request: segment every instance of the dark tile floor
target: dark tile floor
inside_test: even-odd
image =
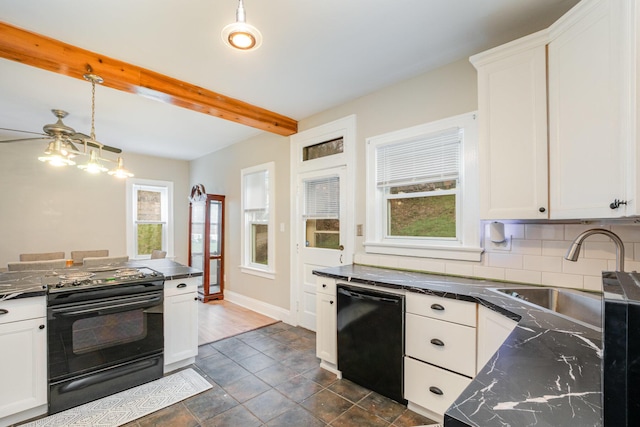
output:
[[[315,356],[315,334],[309,330],[280,323],[272,325],[209,344],[200,346],[194,368],[213,385],[212,389],[130,423],[126,427],[168,426],[193,427],[227,426],[232,427],[288,427],[297,426],[312,427],[331,426],[340,427],[355,426],[406,427],[436,423],[415,413],[398,403],[346,380],[337,380],[335,376],[319,367],[319,361]]]

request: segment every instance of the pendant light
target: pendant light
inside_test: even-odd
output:
[[[109,171],[108,174],[114,176],[118,178],[127,178],[132,177],[135,175],[124,168],[124,160],[122,157],[118,157],[117,162],[117,167]]]
[[[108,171],[108,169],[99,162],[97,154],[94,150],[90,150],[90,157],[89,161],[85,164],[78,165],[78,169],[79,168],[89,173],[96,174]]]
[[[262,43],[262,36],[259,30],[253,26],[246,23],[246,16],[243,4],[243,0],[239,0],[238,7],[236,13],[236,22],[225,26],[222,32],[222,39],[226,45],[238,50],[247,51],[254,50],[260,47]]]

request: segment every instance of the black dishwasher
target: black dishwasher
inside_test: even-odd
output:
[[[343,377],[380,394],[403,404],[407,402],[403,397],[404,318],[404,296],[356,287],[341,285],[337,285],[337,327],[338,367]]]

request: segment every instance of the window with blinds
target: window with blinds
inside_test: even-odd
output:
[[[340,243],[340,225],[339,216],[340,204],[339,206],[340,195],[339,190],[340,186],[339,177],[325,177],[317,179],[312,179],[304,181],[304,210],[303,215],[305,222],[305,232],[306,236],[305,243],[306,247],[312,247],[328,249],[339,249]]]
[[[479,208],[478,163],[478,133],[476,113],[472,112],[367,138],[366,142],[367,180],[366,240],[363,244],[367,253],[476,261],[481,259]]]
[[[386,236],[395,237],[443,238],[457,238],[457,214],[461,144],[461,130],[456,127],[405,141],[379,146],[376,151],[376,183],[382,194],[386,208]]]

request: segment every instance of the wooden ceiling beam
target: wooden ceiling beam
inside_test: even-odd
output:
[[[103,86],[156,99],[160,101],[283,136],[289,136],[297,132],[297,121],[276,113],[247,103],[150,70],[74,46],[0,22],[0,57],[79,79],[90,70],[104,79]]]

